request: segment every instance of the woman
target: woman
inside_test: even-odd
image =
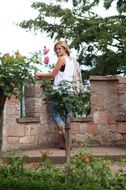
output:
[[[57,62],[55,66],[51,72],[47,73],[43,73],[39,71],[35,73],[35,77],[40,80],[43,79],[47,79],[54,78],[54,88],[56,88],[57,89],[60,82],[64,80],[67,81],[72,82],[74,78],[75,64],[75,60],[70,57],[70,52],[69,47],[67,43],[63,41],[58,41],[54,46],[54,50],[58,58]],[[60,114],[57,110],[56,107],[56,102],[54,101],[52,101],[52,118],[55,123],[56,123],[59,134],[59,148],[64,149],[65,147],[65,129],[64,131],[65,126],[64,121],[61,119]]]

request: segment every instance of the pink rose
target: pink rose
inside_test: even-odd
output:
[[[49,51],[50,49],[48,47],[47,49],[45,45],[43,51],[44,55],[46,55]]]
[[[47,64],[49,63],[49,57],[47,55],[44,59],[44,63]]]

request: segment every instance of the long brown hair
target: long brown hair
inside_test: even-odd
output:
[[[54,46],[54,50],[56,53],[56,46],[59,45],[65,48],[67,55],[70,56],[70,50],[68,44],[64,41],[57,41]]]

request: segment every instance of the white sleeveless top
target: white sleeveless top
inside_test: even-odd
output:
[[[54,88],[57,89],[59,84],[60,84],[60,82],[64,80],[67,81],[72,82],[73,81],[74,69],[74,61],[68,57],[64,56],[65,60],[65,67],[64,71],[59,71],[56,75],[54,79]]]

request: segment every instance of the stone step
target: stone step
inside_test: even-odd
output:
[[[65,150],[61,150],[56,148],[38,148],[38,149],[20,150],[15,151],[14,155],[18,157],[22,156],[26,156],[29,157],[28,162],[39,162],[44,154],[46,156],[53,161],[53,163],[57,164],[61,164],[65,162],[65,154],[66,154]],[[99,157],[103,157],[108,159],[112,159],[113,160],[118,161],[122,159],[126,159],[126,148],[116,147],[89,147],[87,148],[73,148],[71,151],[71,158],[72,158],[77,154],[80,152],[84,152],[86,150],[94,155],[94,156]],[[3,158],[6,158],[13,154],[11,153],[13,152],[7,152],[9,153],[4,154],[6,153],[3,154]]]

